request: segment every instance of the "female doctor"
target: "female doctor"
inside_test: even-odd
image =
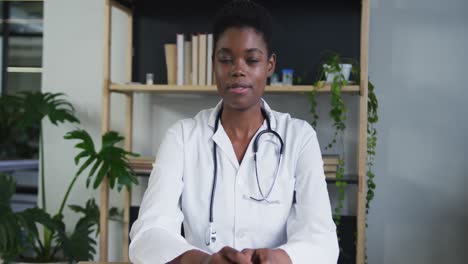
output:
[[[273,111],[262,98],[268,77],[275,71],[276,57],[271,51],[272,31],[272,19],[268,12],[261,6],[251,1],[239,0],[228,4],[219,11],[214,23],[214,51],[212,56],[218,93],[223,98],[216,107],[199,112],[194,118],[179,121],[168,130],[158,152],[137,220],[131,228],[130,260],[134,263],[314,263],[326,264],[338,262],[338,246],[335,226],[332,220],[330,204],[326,186],[320,149],[315,132],[307,122],[293,118],[288,114]],[[181,223],[185,234],[181,236]]]

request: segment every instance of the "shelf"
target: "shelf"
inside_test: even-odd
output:
[[[110,91],[115,92],[127,93],[136,92],[144,92],[167,93],[188,93],[192,92],[197,93],[216,93],[216,86],[203,86],[181,85],[174,85],[158,84],[154,85],[136,84],[118,84],[112,83],[110,86]],[[310,92],[314,89],[314,85],[296,85],[292,86],[266,86],[266,93],[301,93]],[[357,85],[349,85],[343,87],[342,92],[347,93],[355,93],[359,92],[360,87]],[[330,85],[326,85],[318,89],[318,92],[330,92]]]

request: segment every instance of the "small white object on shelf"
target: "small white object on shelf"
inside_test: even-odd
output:
[[[149,85],[153,85],[154,83],[154,77],[153,73],[146,73],[146,84]]]
[[[279,86],[282,84],[279,82],[278,75],[275,73],[274,72],[270,78],[270,85],[273,86]]]
[[[349,79],[352,67],[352,65],[350,64],[339,64],[340,70],[341,68],[341,73],[346,81],[350,80]],[[325,73],[326,81],[328,83],[332,83],[336,75],[337,74],[331,73]],[[326,68],[330,68],[330,66],[326,64],[324,64],[323,67]]]

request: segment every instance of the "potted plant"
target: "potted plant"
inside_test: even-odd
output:
[[[78,169],[66,190],[59,209],[54,215],[49,214],[46,209],[45,198],[42,199],[42,207],[37,207],[14,213],[9,203],[15,190],[15,183],[12,178],[4,174],[0,174],[0,257],[6,262],[12,261],[47,262],[56,262],[62,260],[68,262],[87,260],[92,259],[95,252],[96,241],[93,232],[97,235],[99,228],[99,210],[94,200],[90,198],[84,207],[73,205],[67,206],[72,210],[82,215],[72,232],[67,232],[63,219],[63,213],[69,195],[77,179],[88,166],[92,166],[86,182],[88,187],[93,177],[94,179],[93,187],[97,188],[106,176],[110,178],[111,188],[117,183],[120,190],[125,185],[129,190],[137,181],[127,159],[127,155],[136,155],[117,146],[123,139],[117,132],[111,131],[102,136],[102,145],[100,150],[96,150],[93,140],[85,130],[77,129],[66,134],[63,138],[71,140],[80,140],[75,146],[81,152],[74,158],[77,166],[82,158],[87,159]],[[16,97],[18,110],[22,115],[21,123],[25,126],[38,122],[47,116],[53,124],[66,121],[79,123],[78,119],[74,115],[73,106],[63,98],[63,94],[39,93],[25,93],[20,96]],[[41,185],[44,186],[44,170],[41,168]],[[39,232],[38,226],[42,227],[43,231],[42,238]],[[40,135],[40,146],[43,147],[42,135]],[[41,163],[43,166],[43,155],[41,155]],[[42,188],[43,198],[45,193]],[[37,107],[34,112],[33,106]]]

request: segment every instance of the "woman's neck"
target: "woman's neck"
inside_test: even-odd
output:
[[[257,107],[253,107],[245,111],[240,111],[233,109],[228,108],[224,108],[221,117],[221,122],[225,131],[230,135],[232,135],[238,138],[252,137],[258,129],[263,124],[264,118],[261,111],[261,106]]]

